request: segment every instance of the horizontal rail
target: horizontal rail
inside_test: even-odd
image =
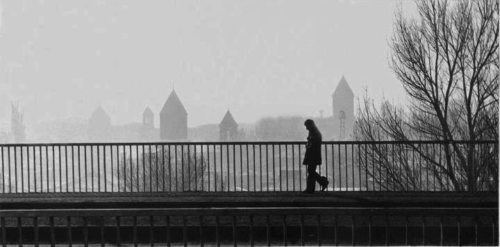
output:
[[[272,215],[369,215],[374,216],[378,215],[405,216],[454,216],[458,215],[465,216],[485,215],[494,216],[498,214],[497,208],[481,208],[439,207],[435,208],[429,207],[421,208],[423,207],[239,207],[237,208],[213,207],[211,208],[127,208],[81,209],[6,209],[0,210],[0,217],[40,217],[55,216],[59,217],[70,216],[105,216],[109,215],[118,216],[147,216],[149,215],[162,216],[168,215],[173,216],[188,216],[211,215],[227,216]]]
[[[183,142],[159,141],[150,141],[146,142],[73,142],[67,143],[57,142],[35,143],[0,143],[0,146],[12,146],[10,147],[19,146],[88,146],[105,145],[109,146],[124,145],[241,145],[245,144],[254,145],[264,145],[293,144],[297,145],[307,143],[304,141],[244,141],[222,142],[200,142],[196,141],[190,142],[185,141]],[[499,140],[456,140],[452,141],[434,140],[408,140],[404,141],[323,141],[323,144],[445,144],[449,143],[466,144],[492,144],[499,143]]]

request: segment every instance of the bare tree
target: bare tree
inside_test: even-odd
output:
[[[224,190],[224,185],[219,182],[214,185],[215,181],[221,181],[219,174],[212,175],[208,174],[207,163],[206,159],[202,159],[200,155],[196,155],[192,152],[178,150],[170,153],[151,150],[141,153],[135,157],[128,157],[126,162],[128,165],[122,173],[120,191],[137,192],[147,192],[170,191],[176,192],[187,191],[207,191],[209,187],[209,181],[208,177],[213,176],[210,187],[214,191],[216,185],[218,190]],[[220,179],[213,179],[215,175]]]
[[[361,106],[356,127],[356,136],[358,140],[381,140],[385,139],[403,141],[418,139],[423,140],[439,140],[445,143],[439,153],[434,149],[415,144],[404,145],[394,156],[389,156],[379,147],[370,148],[365,151],[379,154],[379,158],[386,161],[381,163],[387,174],[396,174],[392,160],[406,163],[402,178],[374,177],[382,184],[389,186],[412,184],[417,187],[422,185],[420,181],[422,175],[409,167],[407,154],[416,151],[423,159],[424,172],[433,174],[434,178],[443,183],[451,183],[452,189],[474,191],[486,188],[498,188],[498,145],[476,145],[472,142],[483,140],[498,140],[498,92],[499,64],[498,60],[499,4],[495,0],[472,1],[417,0],[418,17],[414,19],[406,19],[401,11],[397,13],[391,45],[392,53],[390,64],[409,97],[409,106],[408,111],[384,102],[379,110],[367,98]],[[466,140],[471,142],[466,144],[455,142],[457,140]]]

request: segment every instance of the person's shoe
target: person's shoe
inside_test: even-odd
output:
[[[323,182],[320,184],[321,188],[321,191],[325,191],[327,189],[329,182],[327,178],[325,177],[321,177],[323,178]]]
[[[302,192],[302,193],[307,194],[312,194],[315,192],[311,190],[307,190],[307,189],[303,191]]]

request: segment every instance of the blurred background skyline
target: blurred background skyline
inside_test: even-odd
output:
[[[388,44],[392,34],[395,11],[400,7],[410,15],[414,10],[414,2],[393,0],[381,1],[166,1],[155,0],[145,1],[58,0],[46,1],[2,0],[1,4],[0,45],[0,132],[10,129],[10,102],[18,103],[24,115],[27,131],[52,121],[86,121],[98,106],[102,106],[110,116],[112,124],[123,124],[141,121],[144,109],[149,106],[157,117],[173,87],[188,112],[188,126],[192,127],[210,123],[219,123],[228,109],[239,123],[251,123],[268,116],[290,116],[319,117],[321,110],[326,118],[332,114],[331,95],[343,75],[355,94],[355,102],[367,92],[374,99],[384,98],[401,103],[405,102],[404,90],[389,67],[388,59],[390,50]]]

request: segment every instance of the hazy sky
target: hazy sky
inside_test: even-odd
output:
[[[393,29],[394,13],[401,2],[392,0],[376,1],[286,1],[227,0],[223,1],[109,0],[62,0],[38,1],[5,0],[1,3],[0,56],[0,131],[8,129],[10,116],[10,101],[17,101],[24,110],[28,127],[43,121],[73,118],[86,119],[97,106],[101,105],[109,113],[114,124],[140,121],[143,109],[149,105],[158,119],[158,113],[175,84],[175,89],[188,112],[188,126],[220,122],[228,106],[238,122],[253,122],[264,116],[289,115],[318,116],[321,109],[326,117],[331,115],[331,94],[343,74],[357,96],[361,96],[365,87],[372,97],[404,100],[403,89],[388,66],[389,49],[388,44]],[[405,10],[412,10],[414,4],[408,1],[402,3]]]

